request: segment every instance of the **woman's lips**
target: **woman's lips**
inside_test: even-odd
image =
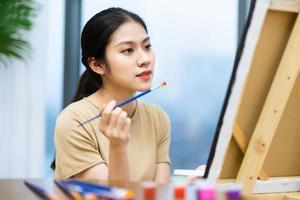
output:
[[[152,73],[149,69],[148,71],[145,71],[137,75],[136,76],[144,80],[148,80],[151,79],[152,75]]]

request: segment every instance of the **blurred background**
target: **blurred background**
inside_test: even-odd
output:
[[[250,0],[230,0],[224,1],[188,0],[176,2],[169,0],[160,1],[132,0],[24,0],[20,1],[12,0],[2,0],[0,4],[0,153],[0,178],[53,178],[53,171],[49,168],[54,156],[53,135],[56,117],[61,110],[66,106],[74,94],[79,77],[84,68],[80,62],[80,33],[87,20],[98,12],[109,7],[121,7],[137,13],[144,19],[147,25],[157,59],[154,85],[163,81],[168,82],[168,87],[144,97],[141,100],[158,104],[168,113],[171,121],[171,146],[170,153],[172,164],[172,169],[194,169],[198,166],[206,163],[231,74],[235,53],[247,15]],[[8,44],[13,44],[11,50],[7,51]],[[8,39],[4,33],[14,36]],[[14,29],[18,24],[20,29]],[[23,3],[25,7],[19,5]],[[19,56],[14,53],[19,52]]]

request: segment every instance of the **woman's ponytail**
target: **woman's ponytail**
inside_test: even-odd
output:
[[[92,94],[102,87],[102,80],[101,76],[93,71],[89,68],[88,67],[82,75],[81,75],[77,89],[76,93],[72,100],[72,102],[78,101],[79,100]]]

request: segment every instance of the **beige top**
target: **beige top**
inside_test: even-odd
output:
[[[86,98],[71,104],[62,111],[58,117],[56,123],[54,140],[56,151],[56,161],[55,177],[59,179],[67,179],[91,167],[101,163],[108,164],[108,149],[109,141],[99,130],[99,118],[83,126],[78,128],[79,123],[91,118],[99,113],[99,108],[93,104]],[[169,156],[170,132],[169,119],[167,115],[159,106],[138,101],[136,110],[132,118],[130,132],[131,136],[128,146],[130,180],[134,181],[147,180],[154,180],[156,163],[170,163]]]

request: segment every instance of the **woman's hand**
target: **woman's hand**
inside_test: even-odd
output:
[[[104,105],[101,114],[100,123],[99,127],[101,132],[107,137],[110,142],[109,149],[109,153],[108,176],[108,180],[129,180],[129,167],[128,158],[127,145],[129,141],[130,136],[129,131],[131,122],[130,118],[127,117],[127,113],[119,107],[115,108],[116,104],[116,101],[111,101],[106,105]]]
[[[128,143],[130,138],[129,129],[130,129],[131,119],[127,117],[127,113],[124,111],[119,107],[115,108],[117,102],[113,100],[108,103],[108,104],[103,106],[100,121],[100,131],[109,139],[110,143],[110,147],[119,148],[117,147],[121,148],[126,147]]]
[[[109,159],[108,165],[102,163],[92,167],[86,170],[75,176],[76,178],[91,179],[95,178],[109,180],[129,180],[129,165],[128,160],[127,145],[129,141],[129,135],[130,122],[131,120],[127,117],[127,113],[120,108],[119,107],[115,108],[117,102],[111,101],[106,105],[104,105],[101,111],[101,115],[99,127],[101,132],[108,138],[110,142],[109,149]]]

